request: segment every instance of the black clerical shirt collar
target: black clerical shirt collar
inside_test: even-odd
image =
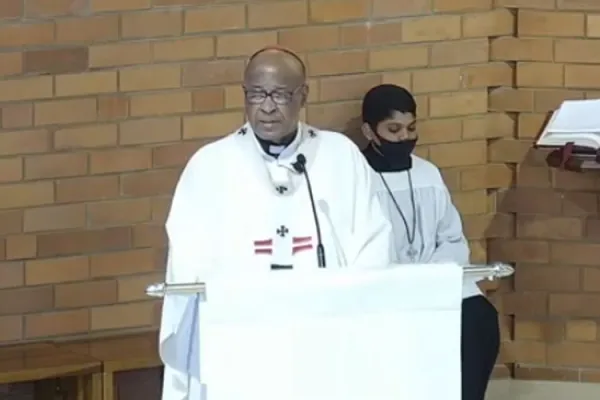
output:
[[[376,149],[372,143],[371,143],[363,150],[363,154],[371,167],[377,172],[383,173],[388,172],[399,172],[409,170],[412,168],[412,156],[405,160],[395,160],[392,162],[385,157]]]
[[[255,134],[256,139],[265,153],[273,158],[277,159],[282,152],[295,140],[298,133],[298,129],[292,133],[284,137],[282,141],[278,143],[260,138],[259,136]]]

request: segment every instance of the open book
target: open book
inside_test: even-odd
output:
[[[535,147],[550,147],[555,148],[564,146],[568,143],[573,143],[573,147],[579,152],[585,153],[586,151],[596,153],[600,148],[600,99],[595,99],[591,100],[568,100],[563,102],[559,109],[554,112],[547,124],[535,143]]]

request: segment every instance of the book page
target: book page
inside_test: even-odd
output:
[[[592,100],[568,100],[563,103],[548,124],[546,131],[549,133],[591,133],[600,135],[600,99]]]

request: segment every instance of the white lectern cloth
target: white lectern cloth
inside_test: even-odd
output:
[[[398,267],[369,270],[338,269],[307,271],[281,271],[241,276],[221,277],[207,282],[207,301],[200,304],[200,376],[206,400],[461,400],[460,351],[460,315],[463,270],[459,265],[403,265]]]

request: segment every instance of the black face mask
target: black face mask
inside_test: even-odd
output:
[[[380,145],[375,147],[383,156],[390,167],[396,170],[401,170],[410,169],[412,165],[411,155],[415,148],[418,139],[407,140],[396,142],[391,142],[379,137]]]

